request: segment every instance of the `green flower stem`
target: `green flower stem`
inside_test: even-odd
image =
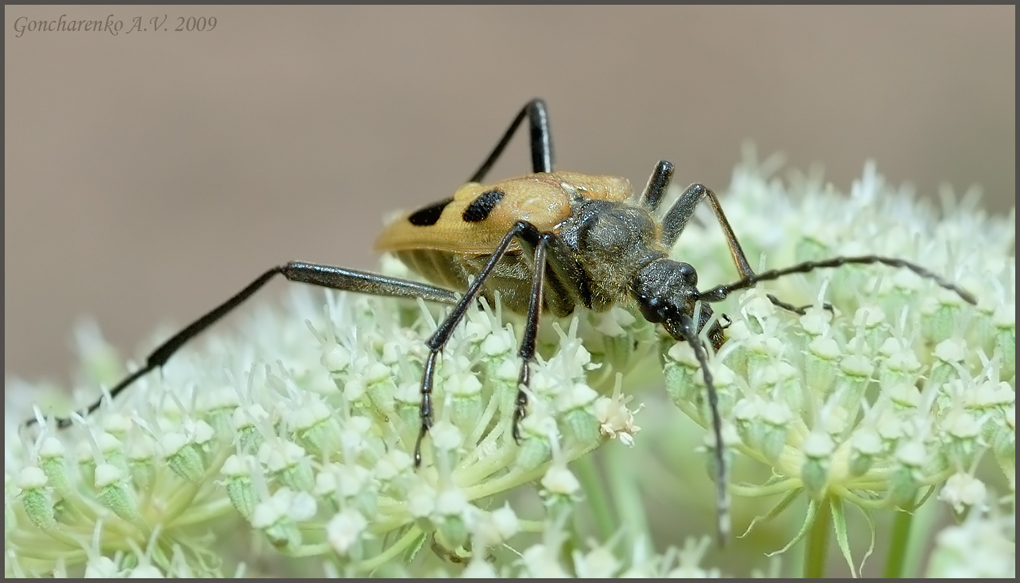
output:
[[[609,447],[604,451],[609,461],[608,468],[610,487],[614,499],[617,515],[627,526],[624,533],[629,543],[633,544],[640,539],[652,540],[645,509],[642,500],[642,496],[633,472],[633,465],[628,462],[628,454],[617,444],[612,444],[617,447]]]
[[[548,526],[543,521],[531,520],[519,520],[519,528],[521,532],[540,533],[544,531]]]
[[[826,497],[818,503],[818,509],[807,537],[807,545],[804,557],[804,578],[819,578],[824,577],[828,552],[829,540],[832,522],[830,499]]]
[[[883,576],[887,578],[898,578],[902,577],[906,556],[906,548],[909,540],[912,520],[912,514],[907,512],[895,512],[892,529],[889,550]]]
[[[476,486],[463,488],[468,500],[475,500],[489,496],[541,478],[549,468],[551,462],[547,462],[534,469],[524,472],[512,472]],[[576,450],[565,451],[563,455],[567,462],[571,462],[589,452],[597,446],[591,446],[580,451]]]
[[[615,531],[613,514],[610,504],[605,495],[605,489],[600,477],[594,455],[580,457],[573,465],[577,471],[577,476],[584,488],[586,504],[590,509],[599,537],[603,540],[608,540]]]
[[[402,537],[398,541],[381,553],[370,559],[364,560],[357,565],[357,570],[361,572],[370,572],[395,559],[406,549],[410,546],[424,534],[418,526],[414,526]]]
[[[224,517],[230,515],[233,508],[232,504],[228,498],[219,498],[197,507],[193,511],[177,516],[173,521],[172,526],[178,528],[212,520],[216,520]]]
[[[906,551],[903,572],[905,577],[919,577],[923,572],[923,562],[933,542],[933,533],[938,532],[940,519],[944,516],[942,507],[934,502],[923,504],[913,512],[911,535]]]
[[[730,493],[736,496],[752,498],[759,497],[766,497],[771,496],[801,488],[802,484],[799,479],[789,478],[778,482],[763,486],[746,486],[735,483],[729,485]]]

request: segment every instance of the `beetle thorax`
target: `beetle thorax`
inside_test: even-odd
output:
[[[626,299],[632,281],[638,272],[647,264],[667,255],[659,240],[659,231],[653,217],[643,208],[620,202],[582,198],[573,202],[571,216],[559,225],[559,236],[573,252],[578,265],[588,277],[593,301],[592,309],[608,309],[610,304]]]

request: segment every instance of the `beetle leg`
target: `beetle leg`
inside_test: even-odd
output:
[[[553,150],[547,110],[543,100],[536,98],[527,103],[517,115],[496,146],[477,171],[470,177],[469,182],[481,182],[498,159],[525,117],[528,117],[530,125],[530,144],[533,173],[548,173],[553,171],[554,163]]]
[[[521,439],[519,425],[526,413],[528,399],[526,391],[530,385],[530,365],[535,356],[539,319],[542,308],[543,290],[543,283],[545,278],[546,260],[546,249],[549,242],[549,237],[544,236],[539,239],[534,251],[534,270],[530,294],[527,318],[518,355],[522,361],[517,387],[518,389],[516,398],[512,424],[512,437],[518,444]]]
[[[735,265],[741,278],[754,278],[755,274],[751,268],[744,252],[727,220],[715,193],[701,184],[696,183],[689,186],[662,220],[662,240],[667,248],[671,248],[682,233],[701,200],[707,200],[715,214],[726,239]],[[772,295],[767,295],[768,299],[777,307],[802,315],[805,307],[797,307],[782,301]],[[653,191],[652,186],[664,162],[660,162],[652,176],[645,196],[642,200],[654,200],[649,193]],[[668,176],[659,191],[664,191],[669,182]],[[826,310],[832,307],[826,304]]]
[[[970,293],[923,267],[901,259],[877,256],[839,257],[818,261],[809,261],[780,270],[772,270],[758,274],[754,273],[728,222],[714,193],[702,185],[696,183],[691,185],[669,211],[662,221],[662,240],[667,249],[673,246],[691,218],[698,203],[703,199],[709,202],[725,235],[730,251],[741,278],[732,284],[722,285],[700,294],[701,299],[712,302],[720,301],[733,291],[752,287],[761,281],[772,280],[794,273],[804,273],[820,268],[833,268],[848,264],[879,264],[910,269],[920,276],[934,281],[943,288],[956,292],[961,298],[974,305],[976,301]],[[783,302],[770,295],[769,300],[778,307],[800,313],[802,309]]]
[[[129,375],[109,390],[112,399],[140,377],[155,369],[163,366],[182,346],[219,320],[260,289],[276,275],[282,275],[288,280],[332,289],[377,295],[410,298],[421,298],[430,301],[452,304],[458,300],[455,292],[426,284],[338,267],[300,262],[290,262],[282,266],[275,267],[267,271],[239,292],[183,329],[152,351],[146,359],[146,364]],[[101,398],[79,412],[84,416],[96,410],[103,403]],[[70,418],[57,418],[56,423],[59,428],[69,427],[72,423]],[[27,420],[26,425],[32,425],[36,419]]]
[[[658,208],[662,198],[673,176],[674,168],[670,162],[661,160],[657,165],[649,179],[644,191],[640,199],[640,204],[646,208],[650,213],[654,213]]]
[[[537,228],[526,221],[517,221],[506,234],[450,313],[439,325],[436,332],[425,342],[430,351],[426,362],[421,385],[422,401],[420,411],[421,426],[414,450],[414,462],[417,467],[422,462],[421,445],[424,438],[432,424],[432,408],[431,399],[436,359],[439,353],[445,346],[456,327],[463,318],[469,306],[476,300],[489,276],[502,258],[515,238],[519,238],[535,242],[540,235]]]
[[[572,314],[577,304],[591,309],[592,303],[592,296],[589,284],[589,279],[574,260],[572,252],[557,234],[550,232],[540,234],[540,239],[545,240],[546,249],[545,254],[546,274],[544,283],[545,291],[545,310],[557,317],[563,317]],[[521,245],[528,257],[534,257],[538,241],[521,240]]]
[[[703,200],[707,200],[716,216],[725,237],[734,262],[739,273],[742,278],[750,277],[754,274],[736,237],[723,212],[715,193],[701,184],[696,183],[690,185],[664,217],[662,221],[662,241],[668,250],[673,247],[693,215],[698,204]]]

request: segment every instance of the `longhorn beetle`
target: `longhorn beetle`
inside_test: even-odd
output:
[[[654,216],[675,170],[670,162],[658,161],[639,200],[632,201],[632,189],[627,179],[555,171],[547,108],[541,99],[533,99],[519,112],[483,164],[453,196],[423,207],[388,225],[376,242],[376,250],[391,252],[435,286],[346,268],[294,261],[269,269],[242,290],[170,338],[148,356],[145,364],[109,390],[114,398],[141,376],[164,365],[179,348],[247,299],[275,276],[337,290],[425,300],[454,306],[425,344],[429,350],[421,382],[420,428],[414,451],[415,465],[421,465],[421,444],[433,421],[432,392],[437,358],[471,304],[481,296],[492,302],[497,291],[504,307],[527,316],[518,354],[522,361],[512,427],[513,439],[520,441],[519,423],[527,412],[530,365],[535,355],[540,313],[567,316],[578,307],[604,312],[617,303],[635,305],[649,322],[662,324],[671,337],[690,344],[702,370],[712,422],[720,532],[725,537],[727,482],[718,400],[700,332],[711,321],[706,337],[717,351],[727,339],[708,304],[725,299],[731,292],[791,274],[851,264],[879,264],[909,269],[975,304],[969,293],[921,266],[899,259],[871,255],[804,262],[787,268],[754,273],[714,193],[700,183],[690,185],[659,222]],[[722,229],[740,280],[699,292],[697,273],[693,265],[671,259],[668,254],[702,201],[707,201]],[[481,183],[526,117],[529,121],[532,174],[487,185]],[[776,306],[803,314],[803,310],[768,296]],[[80,412],[85,416],[100,407],[102,398]],[[71,425],[70,418],[56,419],[59,428]]]

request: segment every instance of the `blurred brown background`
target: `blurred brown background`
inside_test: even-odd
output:
[[[371,243],[385,213],[445,197],[473,172],[522,104],[538,95],[549,103],[559,169],[623,175],[642,186],[657,159],[666,158],[677,163],[677,180],[726,187],[744,138],[754,139],[762,153],[786,151],[790,167],[824,163],[829,178],[844,191],[870,157],[893,183],[911,181],[927,194],[946,181],[960,191],[980,183],[988,209],[1003,211],[1015,203],[1015,7],[349,7],[7,7],[5,11],[5,364],[7,374],[66,382],[72,357],[69,340],[76,318],[91,314],[126,355],[161,322],[184,324],[235,292],[270,265],[296,259],[372,268]],[[26,32],[17,39],[16,18],[55,20],[63,13],[68,20],[118,18],[125,26],[118,36],[94,32]],[[517,138],[492,178],[527,172],[526,140]],[[180,17],[216,17],[212,32],[174,32]],[[168,32],[127,32],[136,16],[151,29],[150,17],[165,15]]]

